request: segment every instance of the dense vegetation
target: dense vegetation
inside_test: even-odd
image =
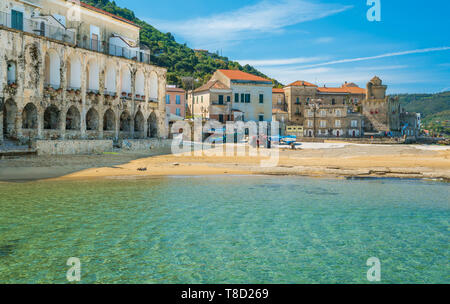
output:
[[[215,53],[194,51],[185,44],[176,43],[174,36],[170,33],[162,33],[149,24],[135,17],[134,12],[126,8],[119,8],[114,1],[104,0],[84,0],[84,2],[91,5],[132,21],[142,27],[141,32],[141,43],[150,48],[152,56],[151,59],[154,64],[167,68],[168,72],[167,78],[169,84],[183,85],[180,77],[187,76],[192,76],[199,81],[195,85],[199,86],[206,82],[217,69],[238,69],[248,73],[263,77],[268,77],[249,65],[242,66],[238,63],[230,60]],[[281,86],[276,80],[272,80],[276,86]]]
[[[436,134],[450,134],[450,127],[449,123],[450,119],[450,91],[445,92],[434,94],[405,94],[397,95],[403,108],[411,112],[418,112],[422,114],[424,128],[434,132]]]

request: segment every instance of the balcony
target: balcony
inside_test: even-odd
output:
[[[44,19],[36,20],[43,17],[36,17],[35,20],[23,18],[13,20],[11,14],[0,11],[0,27],[4,27],[21,31],[44,37],[71,44],[89,50],[109,55],[125,58],[139,62],[150,64],[150,54],[139,49],[132,49],[97,40],[89,39],[81,39],[77,42],[75,30],[65,28],[47,24]]]
[[[45,37],[67,43],[75,44],[75,31],[69,30],[59,27],[46,24],[44,21],[38,21],[24,18],[20,21],[16,20],[13,23],[11,14],[0,12],[0,26],[21,31]]]
[[[212,101],[211,104],[215,106],[228,106],[229,104],[228,102],[222,101],[223,102],[219,101]]]
[[[150,54],[143,52],[140,50],[135,50],[128,48],[119,46],[105,41],[101,41],[92,39],[83,39],[77,43],[77,46],[81,48],[113,56],[120,57],[148,64],[150,64]]]

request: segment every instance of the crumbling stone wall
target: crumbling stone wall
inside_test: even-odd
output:
[[[72,45],[32,34],[0,27],[0,144],[4,137],[23,141],[42,139],[95,139],[144,138],[153,137],[166,138],[168,133],[165,127],[165,108],[164,103],[166,83],[166,70],[155,66],[122,58],[77,48]],[[59,56],[59,71],[60,87],[45,86],[48,70],[45,63],[46,55],[50,52]],[[70,67],[69,63],[74,56],[78,57],[81,65],[81,88],[70,88]],[[96,62],[99,70],[99,90],[95,92],[88,90],[88,78],[89,62]],[[107,66],[116,67],[116,94],[107,93],[105,87]],[[132,92],[126,96],[121,95],[121,72],[124,68],[130,70]],[[135,96],[135,78],[138,71],[145,79],[145,96]],[[16,83],[8,85],[6,62],[14,62],[17,67]],[[156,94],[156,92],[150,91],[150,80],[156,74],[158,102],[150,101],[149,96]],[[119,118],[126,116],[126,123]]]

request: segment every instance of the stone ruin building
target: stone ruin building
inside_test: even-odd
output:
[[[150,64],[150,51],[139,43],[140,27],[132,22],[78,1],[50,0],[39,0],[17,1],[6,0],[0,2],[0,144],[5,140],[25,143],[39,139],[109,139],[118,140],[127,138],[132,139],[161,138],[166,137],[164,103],[166,83],[166,70]]]

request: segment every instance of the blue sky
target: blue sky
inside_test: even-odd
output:
[[[450,2],[441,0],[381,0],[381,22],[369,22],[366,16],[368,9],[367,0],[285,0],[281,1],[263,0],[240,1],[236,0],[219,1],[193,0],[149,1],[127,0],[116,0],[117,4],[134,10],[138,17],[145,20],[164,32],[171,32],[180,43],[186,42],[190,47],[219,51],[224,55],[243,64],[249,63],[261,71],[285,84],[298,80],[306,80],[320,85],[335,86],[340,85],[345,81],[354,82],[362,86],[376,74],[389,86],[389,93],[410,93],[439,92],[450,89],[450,21],[448,17]]]

